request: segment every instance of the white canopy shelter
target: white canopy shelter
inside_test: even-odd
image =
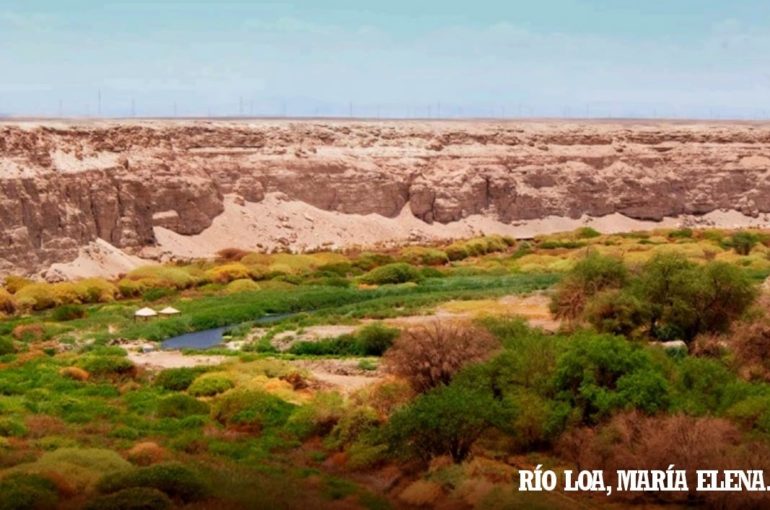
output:
[[[158,314],[156,311],[151,308],[146,307],[140,309],[136,311],[134,315],[135,319],[138,318],[142,318],[146,320],[147,319],[151,317],[157,316]]]
[[[174,315],[182,313],[178,310],[170,306],[160,310],[159,314],[164,315]]]

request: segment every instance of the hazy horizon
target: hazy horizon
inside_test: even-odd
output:
[[[274,2],[188,2],[160,0],[153,3],[73,0],[6,0],[0,10],[0,115],[18,117],[249,117],[464,118],[591,118],[770,119],[770,4],[754,0],[726,3],[713,0],[682,0],[670,5],[604,0],[556,0],[523,4],[482,0],[473,4],[427,0],[419,3],[396,0],[369,8],[349,0]]]

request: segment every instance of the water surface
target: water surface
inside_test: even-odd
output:
[[[186,348],[197,349],[206,349],[215,347],[221,344],[225,331],[236,325],[231,325],[179,335],[168,339],[161,343],[161,348],[166,349],[182,349]],[[271,324],[295,314],[291,313],[266,315],[254,321],[257,324]]]

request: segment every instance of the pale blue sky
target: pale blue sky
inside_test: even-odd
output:
[[[392,0],[218,1],[144,0],[0,0],[0,113],[20,115],[98,115],[100,90],[102,116],[140,115],[144,116],[191,115],[350,115],[363,116],[567,116],[770,117],[770,3],[766,0],[499,0]]]

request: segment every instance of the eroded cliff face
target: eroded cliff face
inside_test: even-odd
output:
[[[181,234],[196,234],[206,229],[223,210],[224,194],[236,194],[247,201],[260,202],[267,193],[276,192],[325,210],[351,214],[378,214],[393,218],[406,206],[422,221],[448,223],[476,214],[486,214],[506,223],[549,216],[601,216],[617,212],[633,218],[658,220],[666,216],[707,213],[719,209],[734,209],[751,216],[770,211],[770,126],[761,124],[516,122],[176,121],[90,122],[21,122],[0,124],[0,272],[37,269],[76,257],[78,248],[99,237],[129,251],[155,243],[154,226],[163,226]]]

